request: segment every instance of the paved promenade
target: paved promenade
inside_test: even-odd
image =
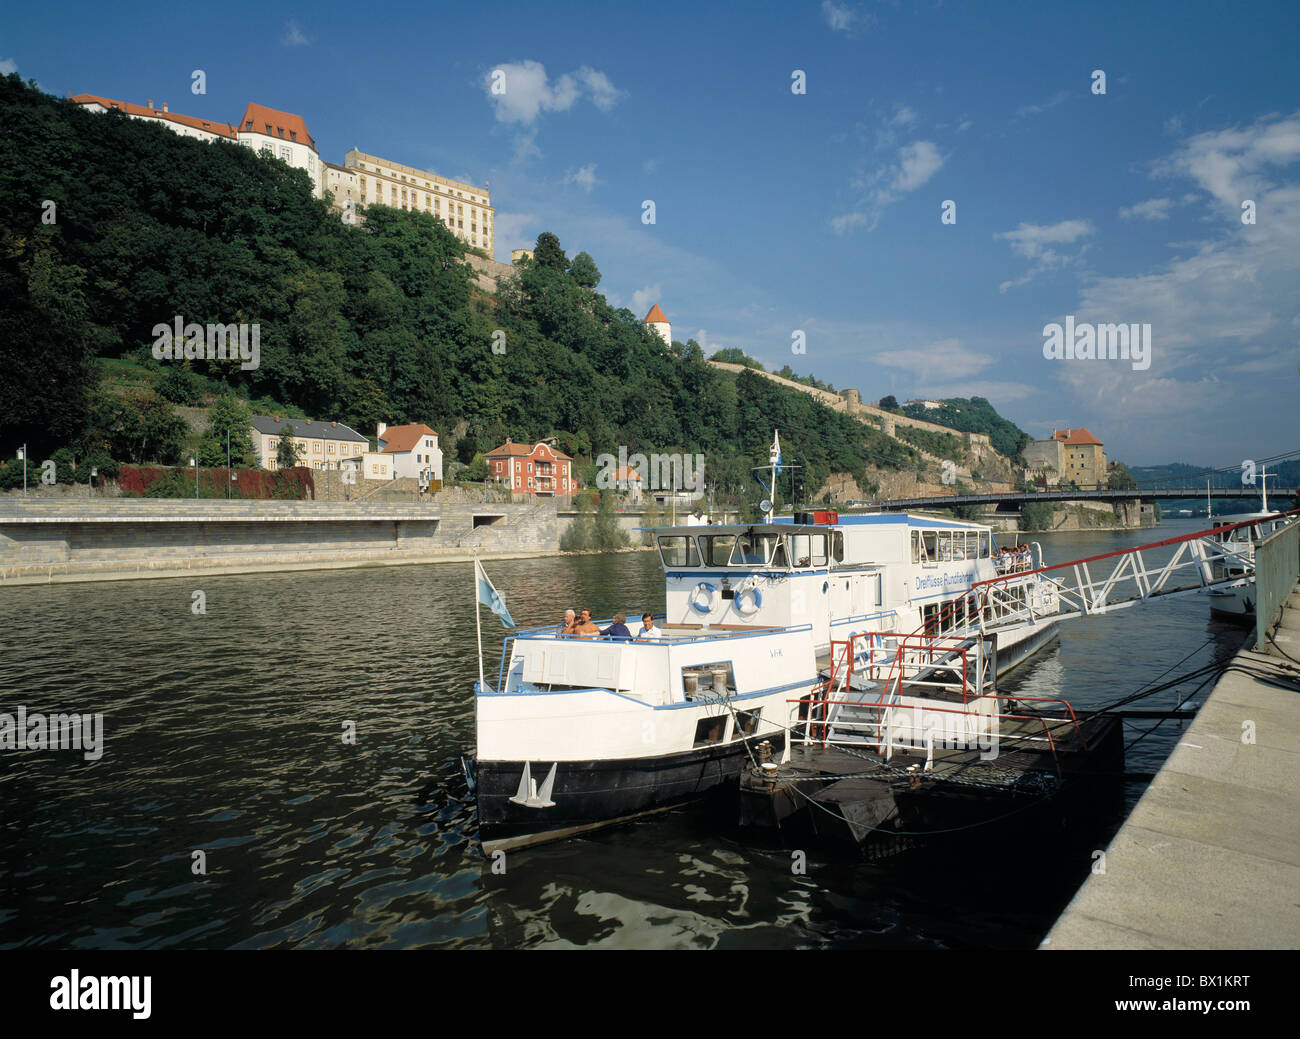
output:
[[[1293,686],[1300,682],[1300,665],[1270,645],[1267,655],[1243,649],[1233,663],[1256,673],[1226,672],[1105,853],[1105,874],[1091,874],[1041,945],[1044,949],[1231,949],[1300,947],[1300,692],[1268,684],[1270,678]],[[1275,637],[1281,650],[1300,661],[1300,591],[1292,594]]]

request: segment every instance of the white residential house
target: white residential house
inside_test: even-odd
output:
[[[380,422],[377,427],[377,438],[380,454],[390,463],[395,477],[408,477],[417,479],[424,487],[436,482],[440,485],[443,479],[443,454],[438,443],[438,433],[423,423],[392,426]]]

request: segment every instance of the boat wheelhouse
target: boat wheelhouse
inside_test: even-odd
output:
[[[749,625],[810,625],[819,658],[829,653],[832,642],[871,632],[962,634],[977,629],[996,632],[1003,643],[998,666],[1005,671],[1042,646],[1050,638],[1056,606],[1055,585],[1032,572],[1043,564],[1039,547],[1036,561],[1023,547],[1016,557],[1004,557],[990,528],[982,525],[903,514],[840,516],[834,512],[812,512],[760,523],[652,528],[666,578],[666,614],[670,622]],[[984,604],[978,618],[966,601],[973,585],[1022,570],[1024,574],[1000,583],[997,598]]]

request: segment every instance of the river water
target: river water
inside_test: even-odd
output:
[[[0,589],[0,711],[104,713],[104,751],[96,762],[75,751],[0,750],[0,948],[269,947],[1033,947],[1089,871],[1089,848],[1103,848],[1121,817],[1116,811],[1067,854],[1005,844],[940,846],[874,862],[808,849],[805,870],[793,870],[792,850],[741,835],[698,810],[686,809],[545,847],[510,853],[500,876],[481,857],[460,758],[474,748],[472,683],[477,671],[471,566],[460,564]],[[1115,701],[1194,653],[1173,675],[1236,651],[1243,630],[1209,621],[1206,599],[1193,596],[1063,625],[1062,640],[1003,681],[1026,696],[1062,696],[1085,708]],[[589,605],[596,616],[663,610],[662,574],[652,553],[498,562],[488,568],[520,626],[557,620],[565,606]],[[1206,521],[1182,519],[1150,531],[1035,535],[1052,563],[1197,530]],[[1129,752],[1129,770],[1154,771],[1180,736],[1178,724],[1168,721]],[[484,611],[488,674],[494,680],[504,629]],[[1175,690],[1139,706],[1173,707]],[[1143,786],[1130,781],[1124,798],[1131,807]],[[206,613],[194,613],[195,591],[204,592]],[[1129,741],[1152,723],[1129,723]]]

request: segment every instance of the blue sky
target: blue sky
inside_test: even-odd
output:
[[[1108,455],[1139,465],[1175,461],[1227,465],[1300,447],[1300,71],[1300,4],[1102,3],[667,3],[635,9],[616,4],[255,4],[236,1],[219,5],[47,4],[0,13],[0,63],[56,94],[87,92],[233,122],[250,100],[303,115],[324,158],[338,163],[351,147],[492,188],[499,259],[550,229],[571,255],[586,249],[603,272],[602,292],[641,315],[659,301],[678,339],[741,348],[766,363],[860,389],[864,398],[982,395],[1034,436],[1085,425],[1105,442]],[[1043,327],[1069,315],[1084,323],[1151,323],[1151,367],[1136,371],[1130,361],[1046,359]],[[207,73],[207,95],[190,94],[192,70]],[[791,354],[794,330],[805,332],[806,354]],[[943,201],[956,203],[956,223],[940,222]],[[1242,224],[1242,201],[1255,202],[1256,223]],[[495,69],[505,72],[505,95],[490,92]],[[656,223],[642,223],[642,201],[654,200]],[[795,69],[806,74],[806,94],[791,91]],[[1105,72],[1105,95],[1093,93],[1094,69]]]

